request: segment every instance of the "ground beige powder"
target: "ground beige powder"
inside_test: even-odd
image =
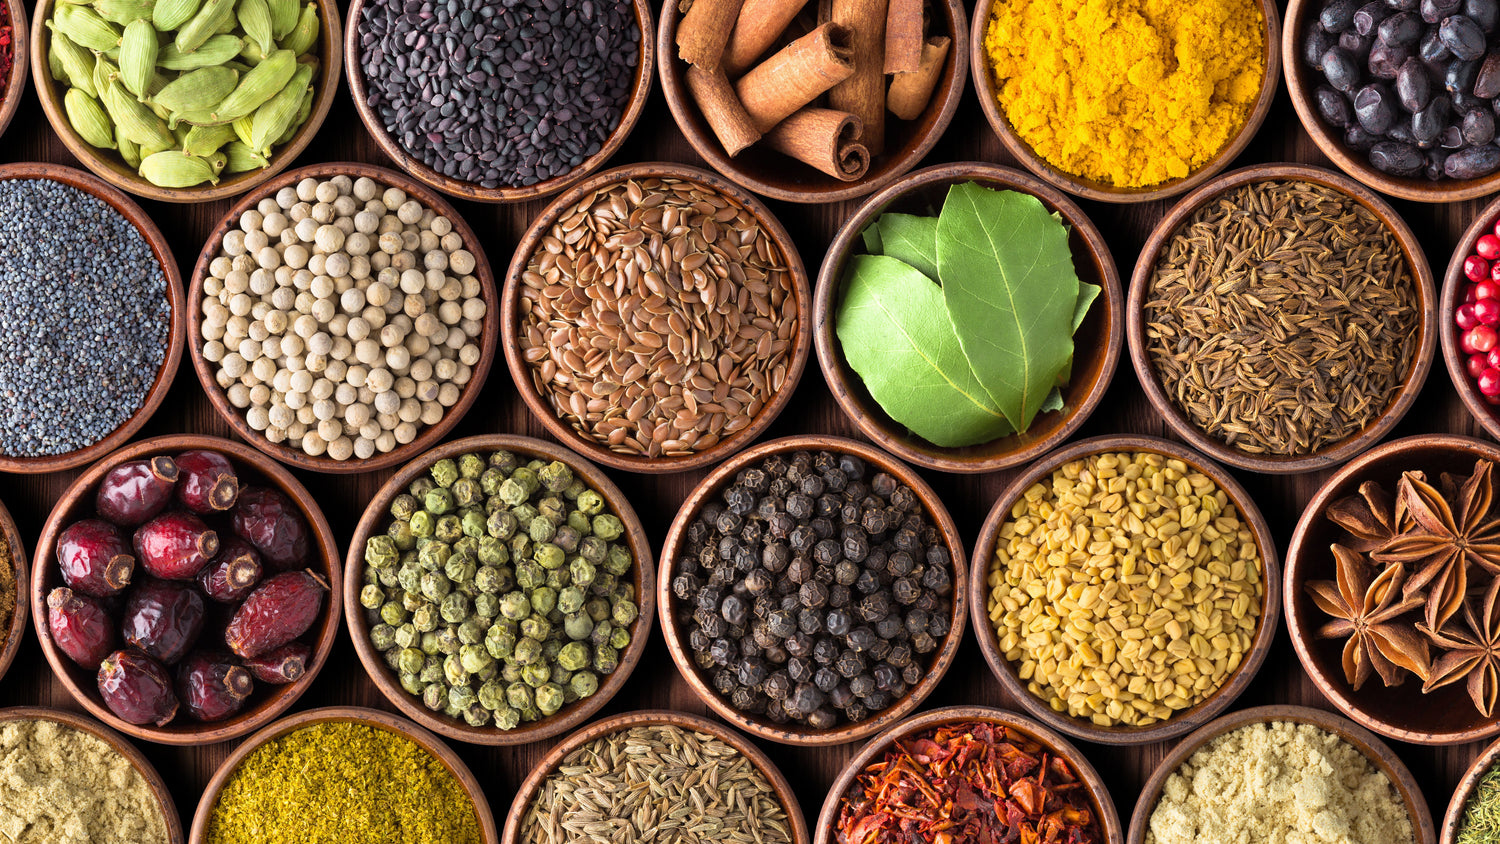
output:
[[[1358,749],[1335,735],[1311,725],[1277,722],[1269,724],[1252,724],[1220,736],[1194,754],[1167,781],[1150,821],[1145,844],[1242,844],[1400,844],[1414,841],[1410,818],[1392,783]]]

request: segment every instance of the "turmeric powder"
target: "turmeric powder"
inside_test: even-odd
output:
[[[1076,176],[1120,187],[1145,187],[1188,176],[1230,143],[1243,126],[1259,93],[1264,69],[1264,17],[1254,0],[995,0],[984,43],[1001,108],[1017,135],[1051,166]]]

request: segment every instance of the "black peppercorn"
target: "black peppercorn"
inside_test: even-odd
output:
[[[764,710],[765,703],[762,697],[752,688],[744,686],[739,686],[731,693],[730,702],[735,708],[741,711],[755,714]]]
[[[745,520],[743,516],[732,511],[727,510],[716,519],[715,528],[720,534],[727,535],[735,534],[743,527]]]
[[[928,633],[937,639],[941,639],[947,636],[951,628],[951,623],[950,618],[946,615],[936,614],[931,616],[928,628]]]
[[[758,546],[762,541],[764,537],[765,525],[763,521],[758,518],[747,521],[739,532],[739,537],[743,543],[749,546]]]
[[[869,508],[862,510],[859,522],[862,528],[871,536],[877,536],[884,533],[888,527],[885,511],[880,508]]]
[[[921,549],[921,539],[917,532],[909,527],[904,526],[896,532],[893,540],[896,548],[909,554],[918,554]]]
[[[791,552],[787,545],[780,542],[773,542],[764,546],[761,555],[762,566],[770,573],[775,574],[782,572],[790,562]]]
[[[805,521],[813,516],[815,504],[813,497],[800,492],[796,492],[786,497],[785,510],[788,516],[799,521]]]
[[[882,583],[880,576],[876,573],[869,570],[864,570],[855,583],[855,589],[862,595],[868,595],[879,591],[881,587]]]
[[[699,629],[712,639],[723,635],[726,626],[721,616],[714,610],[699,610],[694,613],[693,617],[697,624]]]
[[[790,677],[785,670],[779,670],[770,674],[763,683],[762,690],[767,696],[774,700],[782,700],[789,694],[794,685]]]
[[[696,575],[685,573],[677,575],[673,580],[672,585],[673,594],[678,600],[687,601],[691,600],[695,597],[703,583]],[[679,568],[683,567],[679,562]]]
[[[767,719],[776,724],[784,724],[792,719],[785,711],[779,700],[768,700],[765,705],[765,715]]]
[[[851,527],[845,529],[842,545],[843,556],[852,561],[859,562],[865,559],[869,552],[869,538],[861,528]]]
[[[850,703],[854,701],[855,697],[849,689],[847,683],[839,682],[833,689],[828,692],[828,702],[833,706],[841,709],[845,707]]]
[[[784,640],[797,632],[795,617],[791,611],[779,610],[770,614],[767,619],[767,624],[769,632],[778,639]]]
[[[689,635],[689,646],[692,651],[696,653],[701,653],[706,652],[711,641],[711,637],[699,627],[692,630]]]
[[[913,606],[916,608],[921,609],[930,613],[939,609],[941,603],[937,595],[931,591],[924,591],[919,599]]]
[[[847,611],[840,609],[832,609],[828,613],[825,620],[825,628],[827,632],[835,636],[844,636],[849,633],[852,623],[852,616]]]
[[[813,580],[814,566],[811,560],[802,556],[796,556],[787,569],[787,579],[792,583],[800,585]]]
[[[885,567],[888,574],[893,577],[904,577],[912,572],[915,566],[915,561],[911,554],[904,551],[897,551],[889,556]]]
[[[784,511],[773,516],[767,520],[767,531],[771,538],[781,540],[788,538],[797,525],[796,520]]]
[[[905,683],[910,686],[918,684],[922,679],[924,675],[922,667],[917,662],[913,662],[906,665],[902,670],[902,678]]]
[[[844,708],[845,717],[851,722],[856,723],[864,720],[869,717],[869,712],[860,701],[856,700]]]
[[[903,669],[912,663],[913,656],[911,648],[909,644],[905,642],[899,642],[894,644],[891,651],[887,656],[885,661],[894,667],[899,669]]]
[[[831,636],[820,636],[815,641],[812,654],[813,661],[821,665],[830,665],[835,661],[839,653],[839,646]]]
[[[699,546],[706,541],[711,531],[710,523],[700,519],[690,525],[686,534],[686,540],[689,547]],[[682,568],[683,564],[679,561],[679,567]],[[683,570],[691,571],[690,567]]]
[[[885,591],[876,591],[860,600],[857,607],[858,615],[867,622],[875,622],[888,616],[892,610],[891,596]]]
[[[812,681],[815,687],[825,694],[831,693],[837,686],[840,680],[838,674],[830,668],[825,666],[818,669],[815,673]]]
[[[837,725],[837,716],[834,712],[824,706],[810,713],[806,717],[806,722],[810,727],[820,730],[827,730],[832,728]]]
[[[901,618],[893,613],[878,620],[875,624],[876,633],[884,639],[891,640],[900,635],[904,630]]]
[[[732,671],[726,670],[715,671],[712,677],[715,688],[721,695],[728,696],[739,686],[737,679]]]
[[[806,714],[815,711],[825,703],[826,695],[809,682],[798,684],[786,704],[787,707]]]
[[[871,711],[879,711],[884,709],[890,705],[892,699],[889,693],[878,690],[863,697],[861,702]]]
[[[834,582],[841,585],[850,586],[856,582],[860,574],[860,568],[855,561],[844,559],[836,563],[834,567]]]
[[[888,691],[900,681],[899,670],[887,663],[883,662],[876,665],[872,672],[877,689]]]
[[[802,657],[793,657],[786,663],[786,669],[789,676],[795,683],[805,683],[811,680],[815,670],[814,666],[810,659]]]
[[[818,540],[818,536],[811,527],[804,525],[793,530],[789,538],[789,544],[793,554],[808,554]]]
[[[756,506],[754,513],[757,519],[763,521],[767,521],[780,513],[781,509],[781,500],[768,494],[758,500]]]
[[[926,654],[936,649],[937,645],[937,640],[925,631],[912,634],[911,640],[911,644],[915,652],[919,654]]]
[[[899,486],[898,481],[888,473],[880,472],[871,477],[870,488],[872,493],[882,498],[890,498]]]
[[[783,646],[792,657],[807,657],[811,655],[813,644],[813,640],[810,635],[797,631],[783,642]]]
[[[724,499],[727,510],[740,516],[747,515],[754,509],[756,498],[755,492],[745,487],[739,485],[735,485],[728,488],[724,494]]]
[[[850,647],[857,652],[870,651],[874,646],[879,637],[871,628],[862,626],[851,630],[846,639]]]
[[[917,509],[920,502],[915,492],[909,487],[901,486],[892,493],[889,497],[892,506],[903,513]]]
[[[719,588],[712,586],[705,586],[698,591],[695,602],[698,609],[710,611],[716,611],[719,603],[722,598],[722,594]]]
[[[784,664],[790,656],[779,643],[764,647],[763,656],[769,663],[779,665]]]
[[[863,673],[850,679],[849,684],[849,688],[854,695],[859,698],[863,698],[876,691],[876,680],[868,673]]]
[[[857,502],[846,500],[841,506],[838,519],[843,525],[853,525],[858,524],[863,516],[864,512]]]
[[[866,653],[872,661],[883,661],[889,653],[892,647],[892,643],[888,640],[877,637],[874,643]]]
[[[823,539],[814,546],[812,553],[813,559],[817,564],[833,566],[843,558],[840,544],[832,539]]]
[[[838,583],[834,583],[830,586],[829,603],[829,607],[842,608],[849,606],[852,600],[851,591],[849,587]]]
[[[743,582],[746,590],[750,595],[759,596],[769,593],[774,585],[774,579],[770,573],[762,568],[755,568],[747,573]]]
[[[723,599],[720,608],[720,614],[725,621],[732,625],[744,625],[749,615],[749,606],[744,599],[737,595],[731,594]]]
[[[797,622],[799,630],[810,635],[816,635],[823,632],[823,614],[816,609],[804,606],[797,611]],[[815,584],[804,585],[805,589]]]
[[[922,577],[922,585],[940,594],[945,594],[951,587],[951,579],[948,568],[943,566],[930,566]]]
[[[739,663],[737,678],[742,685],[753,687],[760,685],[768,675],[768,668],[764,659],[757,657],[745,657]]]
[[[855,677],[864,672],[867,665],[865,659],[858,653],[851,649],[845,649],[840,654],[834,665],[835,670],[847,679]]]
[[[809,497],[815,499],[823,495],[825,487],[824,479],[820,475],[812,474],[803,478],[799,486],[799,490],[801,494]]]
[[[709,650],[710,656],[716,665],[726,666],[738,659],[738,649],[735,642],[726,638],[718,638],[713,640]]]
[[[897,579],[892,583],[891,592],[897,603],[904,605],[909,605],[917,601],[921,597],[922,591],[920,585],[916,579],[902,577]]]

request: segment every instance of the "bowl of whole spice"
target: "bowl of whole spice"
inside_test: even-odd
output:
[[[1304,510],[1289,545],[1284,593],[1287,626],[1299,658],[1321,692],[1339,709],[1381,735],[1418,744],[1458,744],[1500,735],[1500,715],[1495,706],[1500,690],[1500,665],[1495,659],[1500,632],[1500,535],[1495,522],[1500,513],[1493,503],[1494,470],[1500,451],[1493,443],[1463,437],[1427,435],[1389,442],[1356,459],[1325,482]]]
[[[954,660],[963,633],[967,579],[963,546],[942,501],[915,471],[872,446],[832,436],[807,435],[771,440],[727,460],[698,485],[681,506],[663,545],[657,584],[663,634],[679,670],[698,696],[723,718],[761,738],[793,745],[835,745],[867,737],[902,719],[930,694]]]
[[[1369,189],[1340,174],[1301,165],[1273,164],[1240,169],[1213,181],[1184,199],[1158,224],[1136,264],[1128,300],[1126,329],[1132,364],[1151,404],[1176,434],[1216,460],[1253,471],[1272,473],[1306,472],[1338,465],[1382,439],[1413,405],[1431,367],[1437,339],[1437,300],[1427,259],[1411,231],[1391,207]]]
[[[1216,719],[1183,740],[1162,760],[1140,793],[1131,820],[1126,844],[1191,844],[1198,841],[1292,841],[1297,833],[1355,844],[1437,844],[1432,819],[1421,789],[1404,762],[1381,740],[1350,720],[1324,710],[1276,704],[1237,711]]]
[[[1085,440],[1048,456],[1010,484],[993,506],[976,545],[969,608],[981,649],[1003,687],[1033,716],[1056,729],[1103,744],[1143,744],[1178,736],[1203,724],[1230,705],[1255,677],[1274,638],[1280,603],[1277,550],[1267,524],[1244,489],[1224,469],[1181,445],[1150,437],[1120,436]]]
[[[16,112],[23,97],[28,68],[27,55],[28,40],[26,24],[25,5],[19,0],[5,0],[0,6],[0,136],[5,131]]]
[[[1122,295],[1116,267],[1099,231],[1076,204],[1054,188],[1019,171],[976,162],[931,167],[909,175],[867,200],[839,232],[823,263],[815,293],[815,340],[820,366],[838,404],[864,434],[888,450],[918,465],[947,471],[984,472],[1029,462],[1062,442],[1085,421],[1104,395],[1118,361],[1123,336]]]
[[[1500,247],[1500,202],[1492,202],[1482,210],[1461,237],[1450,260],[1443,283],[1439,313],[1442,319],[1441,342],[1444,360],[1453,384],[1474,418],[1492,437],[1500,435],[1500,367],[1500,352],[1496,348],[1500,341]]]
[[[1440,831],[1440,844],[1488,844],[1500,839],[1500,764],[1500,743],[1492,743],[1471,763],[1458,783],[1448,804]]]
[[[624,143],[644,110],[651,89],[653,53],[651,4],[646,0],[597,0],[583,5],[545,0],[468,0],[455,4],[438,4],[416,16],[399,0],[354,0],[345,44],[350,89],[360,118],[382,151],[403,171],[445,193],[476,201],[513,202],[545,196],[566,188],[604,165]]]
[[[450,442],[416,459],[387,482],[366,509],[349,547],[344,580],[347,623],[361,661],[381,692],[409,717],[444,736],[478,744],[505,745],[532,742],[570,730],[597,712],[622,687],[644,651],[655,612],[654,563],[645,532],[624,494],[600,470],[557,445],[525,437],[485,435]]]
[[[616,168],[591,178],[556,199],[532,225],[514,253],[502,295],[503,348],[517,391],[553,437],[597,463],[636,472],[677,472],[709,466],[753,441],[787,406],[811,351],[811,297],[806,272],[791,237],[760,200],[716,174],[676,164],[652,162]]]
[[[14,520],[4,505],[0,502],[0,637],[0,678],[3,678],[19,652],[24,635],[29,607],[28,595],[29,585],[27,558],[21,537]]]

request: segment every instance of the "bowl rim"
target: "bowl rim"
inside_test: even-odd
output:
[[[1402,217],[1380,195],[1342,173],[1297,163],[1271,163],[1242,167],[1216,177],[1179,201],[1154,227],[1139,255],[1131,279],[1126,308],[1126,338],[1132,365],[1149,402],[1173,433],[1216,461],[1250,471],[1269,474],[1303,473],[1336,467],[1373,446],[1399,423],[1415,402],[1430,372],[1437,340],[1437,299],[1431,268],[1422,247]],[[1389,404],[1357,434],[1312,453],[1293,456],[1264,456],[1245,453],[1209,437],[1183,414],[1162,387],[1145,344],[1145,297],[1159,257],[1170,239],[1191,215],[1220,194],[1252,183],[1305,181],[1342,193],[1369,210],[1396,239],[1406,259],[1417,295],[1419,341],[1409,370]]]
[[[15,603],[6,638],[0,649],[0,679],[5,676],[19,652],[26,629],[30,607],[29,595],[30,585],[28,559],[23,541],[14,518],[4,504],[0,501],[0,542],[4,543],[10,559],[14,583],[14,593]]]
[[[1224,468],[1184,444],[1145,435],[1109,435],[1085,439],[1048,455],[1007,485],[988,512],[976,544],[971,572],[970,615],[981,650],[991,670],[1006,691],[1028,714],[1054,729],[1085,740],[1108,745],[1142,745],[1174,738],[1196,729],[1228,708],[1247,688],[1264,663],[1275,638],[1281,611],[1281,570],[1276,544],[1266,520],[1247,490]],[[1254,535],[1261,558],[1262,610],[1249,651],[1227,681],[1207,699],[1157,724],[1144,727],[1102,727],[1080,718],[1053,711],[1048,704],[1027,689],[999,648],[999,635],[988,616],[988,561],[993,557],[1001,528],[1009,518],[1011,508],[1026,490],[1065,464],[1096,454],[1119,451],[1147,452],[1182,461],[1210,478],[1228,497]]]
[[[805,817],[795,794],[779,768],[754,742],[725,725],[701,716],[673,710],[650,709],[628,712],[605,718],[571,734],[549,750],[532,769],[517,791],[507,815],[503,832],[503,844],[520,844],[525,812],[542,786],[569,753],[600,737],[639,726],[670,726],[707,734],[733,747],[753,764],[771,785],[788,817],[792,844],[809,844],[810,840]]]
[[[207,837],[209,823],[223,789],[245,758],[268,742],[303,728],[325,723],[354,723],[384,730],[412,742],[436,759],[459,784],[473,804],[484,844],[498,844],[499,840],[493,814],[482,787],[465,762],[438,736],[395,714],[369,708],[350,706],[329,706],[302,711],[264,726],[239,745],[217,768],[198,801],[190,828],[189,844],[203,844]]]
[[[374,471],[393,467],[434,446],[455,427],[472,408],[486,384],[494,360],[498,325],[498,298],[492,270],[482,240],[446,197],[400,172],[360,162],[341,161],[313,164],[285,172],[242,197],[213,227],[197,259],[189,282],[185,320],[194,339],[186,345],[195,374],[212,407],[236,435],[273,459],[294,468],[330,474],[348,474]],[[367,459],[334,460],[324,455],[315,456],[270,440],[250,426],[242,412],[230,405],[225,391],[216,383],[215,368],[202,356],[203,286],[226,233],[236,228],[239,216],[279,190],[307,178],[323,179],[341,175],[353,178],[368,177],[387,186],[397,188],[449,220],[476,261],[472,274],[480,282],[480,296],[487,308],[479,344],[480,356],[458,398],[436,425],[422,427],[413,441]]]
[[[973,473],[992,471],[1029,463],[1067,440],[1091,416],[1107,391],[1119,362],[1124,332],[1124,297],[1117,267],[1099,229],[1071,198],[1049,185],[1020,170],[978,161],[936,165],[911,172],[869,197],[845,220],[824,256],[814,291],[814,340],[820,368],[839,407],[867,438],[906,461],[938,471]],[[964,457],[963,452],[1018,438],[1017,433],[969,448],[942,448],[900,431],[901,425],[880,420],[850,386],[858,377],[845,361],[835,335],[835,306],[844,286],[843,271],[860,242],[861,232],[888,208],[911,193],[931,186],[975,179],[1003,188],[1027,193],[1056,209],[1083,240],[1089,257],[1098,269],[1102,284],[1105,353],[1099,377],[1072,408],[1065,408],[1064,422],[1053,434],[1021,447],[987,456]]]
[[[641,117],[652,87],[655,44],[651,36],[653,29],[651,6],[649,0],[630,0],[640,32],[639,57],[634,81],[618,125],[605,140],[599,151],[568,172],[529,186],[486,188],[441,174],[408,152],[389,135],[370,106],[363,71],[361,67],[360,22],[368,0],[351,0],[348,15],[351,24],[345,29],[344,58],[348,65],[347,80],[352,100],[361,121],[378,148],[404,173],[431,188],[453,197],[477,202],[510,203],[546,197],[574,185],[605,165],[626,141]]]
[[[1286,554],[1287,565],[1282,587],[1285,625],[1301,666],[1325,698],[1342,713],[1372,731],[1387,738],[1419,745],[1439,746],[1467,743],[1500,735],[1500,712],[1480,726],[1460,731],[1441,733],[1416,731],[1390,723],[1365,711],[1351,698],[1344,677],[1325,673],[1307,646],[1313,631],[1305,626],[1295,610],[1302,598],[1303,568],[1314,523],[1322,518],[1336,490],[1363,474],[1373,463],[1413,447],[1440,448],[1486,459],[1500,463],[1500,446],[1484,440],[1451,434],[1420,434],[1383,443],[1351,461],[1322,483],[1303,509],[1294,529]]]
[[[63,454],[32,457],[15,457],[0,455],[0,471],[22,474],[43,474],[76,468],[95,461],[121,447],[144,426],[161,406],[176,376],[183,353],[186,330],[186,302],[179,268],[170,246],[152,219],[135,201],[107,182],[83,170],[58,164],[31,162],[0,164],[0,180],[47,180],[66,185],[106,203],[136,229],[151,250],[163,274],[170,314],[163,360],[153,382],[136,411],[112,432],[90,445]]]
[[[973,18],[970,46],[972,57],[970,63],[974,86],[987,121],[1006,149],[1030,172],[1059,189],[1083,198],[1112,203],[1135,203],[1161,200],[1187,192],[1208,181],[1238,158],[1256,135],[1267,117],[1277,94],[1282,71],[1282,19],[1278,4],[1269,0],[1254,0],[1263,17],[1263,60],[1265,66],[1256,100],[1235,136],[1199,168],[1182,178],[1139,188],[1120,188],[1071,174],[1049,164],[1016,134],[997,101],[984,47],[985,34],[995,0],[981,0]]]
[[[766,430],[784,410],[800,382],[811,354],[813,301],[808,273],[793,239],[771,210],[757,197],[720,174],[688,165],[661,161],[644,161],[616,167],[593,175],[554,199],[534,218],[513,253],[500,296],[504,356],[515,388],[532,414],[555,439],[588,460],[615,469],[648,474],[674,473],[707,467],[744,448]],[[518,341],[522,279],[532,257],[553,224],[582,199],[603,188],[628,181],[672,177],[724,195],[752,214],[786,260],[789,285],[798,307],[798,323],[783,385],[768,397],[751,424],[703,450],[681,457],[644,457],[619,454],[577,433],[554,413],[533,382],[530,364],[525,361]]]
[[[4,0],[9,16],[12,35],[12,68],[4,88],[0,88],[0,136],[2,136],[15,115],[24,96],[26,82],[30,64],[28,56],[30,46],[28,20],[24,3],[19,0]]]
[[[1489,744],[1481,752],[1466,768],[1462,777],[1455,787],[1446,809],[1439,832],[1441,844],[1454,844],[1460,826],[1465,815],[1468,803],[1480,781],[1500,759],[1500,740]]]
[[[52,675],[78,704],[109,727],[135,739],[166,745],[185,746],[205,745],[242,737],[269,723],[290,708],[307,691],[327,661],[341,626],[338,621],[342,596],[338,546],[328,521],[313,497],[289,470],[245,444],[203,434],[172,434],[134,442],[95,463],[67,486],[48,514],[33,552],[30,591],[32,625]],[[90,496],[109,469],[133,459],[191,449],[216,451],[263,476],[265,485],[276,489],[297,504],[318,550],[310,553],[308,569],[321,555],[329,588],[320,626],[316,624],[304,637],[317,630],[312,656],[303,677],[291,684],[272,687],[270,704],[244,710],[230,718],[215,722],[196,722],[183,717],[164,727],[129,724],[118,717],[99,699],[97,691],[89,691],[80,686],[72,673],[85,670],[59,651],[49,634],[45,599],[50,581],[61,581],[54,564],[56,542],[65,524],[79,506],[91,506]]]
[[[346,551],[343,582],[345,623],[363,669],[388,702],[421,726],[448,738],[479,745],[502,746],[526,744],[557,735],[577,727],[604,707],[623,687],[642,658],[651,633],[656,601],[654,558],[645,528],[625,495],[599,467],[563,447],[547,441],[510,434],[485,434],[447,442],[413,459],[382,485],[365,507]],[[620,518],[636,561],[639,614],[626,649],[620,654],[619,667],[605,678],[596,693],[536,722],[505,731],[491,726],[477,727],[426,709],[419,699],[403,690],[368,639],[369,626],[357,596],[364,583],[364,544],[389,519],[388,504],[416,478],[425,475],[437,460],[473,452],[503,450],[563,462],[605,498],[608,509]]]
[[[775,183],[748,173],[734,162],[711,132],[703,132],[683,117],[686,109],[697,110],[682,78],[684,71],[673,47],[681,13],[676,3],[664,3],[658,26],[657,38],[661,55],[658,68],[667,103],[675,123],[693,150],[715,171],[748,190],[768,198],[803,204],[835,203],[859,198],[893,183],[924,159],[951,124],[967,85],[969,51],[963,42],[968,31],[966,6],[961,0],[939,0],[932,5],[945,8],[952,25],[951,44],[947,61],[952,63],[952,80],[946,88],[936,87],[923,115],[934,114],[933,122],[919,142],[884,173],[874,178],[867,176],[852,182],[842,182],[809,167],[807,171],[827,187],[793,189],[779,186]],[[802,168],[802,163],[787,158],[787,166]],[[922,123],[920,118],[909,123]]]
[[[1464,260],[1471,254],[1478,239],[1485,234],[1493,233],[1500,214],[1500,198],[1496,198],[1482,208],[1467,227],[1456,243],[1443,279],[1438,315],[1442,329],[1438,332],[1444,361],[1453,385],[1473,419],[1492,437],[1500,439],[1500,412],[1486,402],[1465,369],[1464,356],[1458,346],[1459,331],[1450,317],[1461,302],[1460,289],[1469,283],[1463,272]]]
[[[694,487],[678,508],[661,550],[657,579],[657,606],[664,640],[679,673],[700,700],[730,724],[758,738],[788,745],[816,747],[845,744],[873,735],[912,713],[935,689],[953,663],[963,638],[969,583],[964,546],[954,522],[942,500],[914,469],[882,450],[859,441],[828,435],[809,434],[790,436],[763,442],[724,461]],[[799,451],[827,451],[856,456],[892,475],[916,493],[930,521],[941,532],[952,558],[952,623],[922,680],[887,708],[859,723],[846,723],[827,731],[798,725],[774,725],[764,718],[739,712],[712,689],[686,653],[685,634],[674,617],[675,598],[671,591],[673,564],[689,527],[702,508],[742,469],[769,456]]]
[[[1248,708],[1227,713],[1202,726],[1178,743],[1157,765],[1141,790],[1133,810],[1127,838],[1128,844],[1143,844],[1150,817],[1156,806],[1165,783],[1195,752],[1217,737],[1256,723],[1287,722],[1310,725],[1337,736],[1360,752],[1375,769],[1385,774],[1410,815],[1415,844],[1437,844],[1431,814],[1421,789],[1405,762],[1380,739],[1357,723],[1335,713],[1300,705],[1279,704]]]
[[[118,152],[97,149],[86,142],[73,128],[66,116],[62,102],[61,84],[51,79],[46,53],[51,39],[46,23],[57,0],[37,0],[31,33],[30,63],[38,98],[52,130],[74,157],[97,176],[114,186],[142,198],[171,203],[203,203],[232,198],[255,188],[285,169],[308,148],[327,116],[337,95],[342,67],[341,19],[337,0],[315,0],[320,17],[319,46],[315,49],[321,65],[311,112],[292,139],[278,149],[267,168],[222,177],[218,183],[185,188],[165,188],[154,185],[119,160]]]

